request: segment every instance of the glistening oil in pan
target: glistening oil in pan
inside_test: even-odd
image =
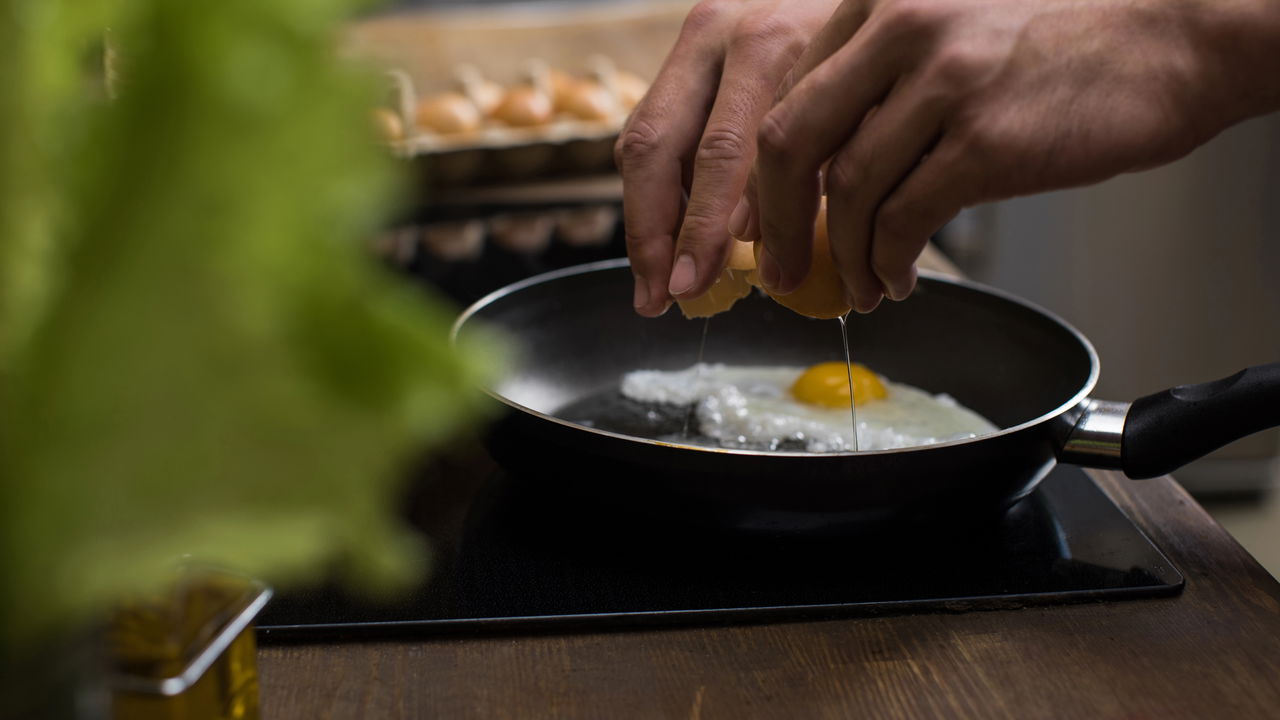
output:
[[[693,410],[692,405],[659,404],[643,403],[625,397],[618,388],[590,395],[563,407],[554,413],[558,417],[588,427],[645,439],[679,438],[684,431],[688,419]]]
[[[718,448],[735,447],[746,449],[784,451],[805,451],[804,441],[785,439],[768,446],[758,443],[724,443],[696,431],[696,425],[691,423],[686,431],[686,421],[695,411],[694,406],[687,404],[644,403],[627,398],[618,387],[589,395],[564,406],[553,413],[556,417],[590,428],[607,431],[642,439],[678,444]]]

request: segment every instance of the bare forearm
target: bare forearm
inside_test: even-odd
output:
[[[913,262],[930,234],[964,207],[987,201],[1087,184],[1176,160],[1235,122],[1280,108],[1280,0],[876,0],[850,0],[835,14],[832,25],[846,18],[843,47],[804,76],[762,120],[757,177],[761,238],[768,248],[760,267],[761,278],[779,278],[775,289],[785,294],[805,276],[813,215],[801,197],[812,194],[810,178],[825,164],[830,244],[854,308],[872,310],[883,295],[900,300],[914,287]]]
[[[820,175],[827,191],[829,249],[851,307],[872,310],[884,296],[901,300],[915,285],[914,261],[930,235],[965,206],[1009,197],[1087,184],[1177,160],[1236,122],[1280,109],[1280,0],[845,0],[832,12],[836,0],[702,0],[646,101],[638,108],[618,150],[626,194],[628,247],[637,278],[635,306],[644,315],[657,315],[675,298],[692,298],[707,290],[725,263],[730,229],[761,241],[760,278],[778,296],[794,292],[809,271]],[[747,182],[754,155],[754,182]]]
[[[1217,98],[1219,130],[1247,118],[1280,110],[1280,0],[1187,0],[1187,16],[1193,25],[1209,71],[1206,99]]]

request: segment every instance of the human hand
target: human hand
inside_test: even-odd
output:
[[[985,201],[1086,184],[1174,160],[1258,107],[1241,87],[1243,76],[1262,72],[1227,60],[1233,43],[1220,18],[1204,17],[1211,4],[1149,0],[1079,2],[1075,0],[847,0],[816,37],[780,90],[781,99],[760,123],[751,227],[765,243],[760,265],[761,280],[783,294],[796,288],[808,271],[821,168],[825,166],[829,239],[851,305],[862,313],[874,309],[884,296],[902,300],[915,286],[915,261],[931,234],[965,207]],[[1265,57],[1265,42],[1252,45],[1254,60]]]
[[[730,216],[741,199],[754,158],[758,121],[773,104],[780,83],[813,36],[831,16],[838,0],[705,0],[691,11],[674,47],[643,101],[634,110],[615,147],[615,157],[624,179],[624,221],[628,254],[636,277],[634,303],[639,314],[659,316],[671,305],[672,297],[695,298],[707,290],[727,263]]]

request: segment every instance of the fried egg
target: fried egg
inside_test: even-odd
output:
[[[691,406],[698,434],[720,447],[775,450],[803,449],[812,452],[852,451],[854,430],[849,406],[851,374],[857,421],[857,449],[866,451],[919,446],[969,438],[996,432],[997,427],[948,395],[930,393],[909,385],[890,381],[863,366],[841,362],[820,364],[809,368],[778,366],[729,366],[721,364],[700,364],[678,371],[640,370],[625,374],[620,387],[624,396],[640,403]]]

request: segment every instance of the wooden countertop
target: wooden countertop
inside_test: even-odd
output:
[[[1178,597],[952,614],[928,614],[730,627],[270,646],[259,650],[264,718],[556,717],[560,718],[933,717],[1031,718],[1272,718],[1280,716],[1280,585],[1170,478],[1134,482],[1114,473],[1097,472],[1098,483],[1186,574],[1186,590]]]
[[[667,718],[829,717],[1134,718],[1280,718],[1280,585],[1171,478],[1132,482],[1119,474],[1098,471],[1092,477],[1186,575],[1186,589],[1177,597],[961,613],[938,613],[760,625],[567,634],[280,645],[260,649],[263,718]],[[946,260],[930,250],[922,265],[947,270]]]

